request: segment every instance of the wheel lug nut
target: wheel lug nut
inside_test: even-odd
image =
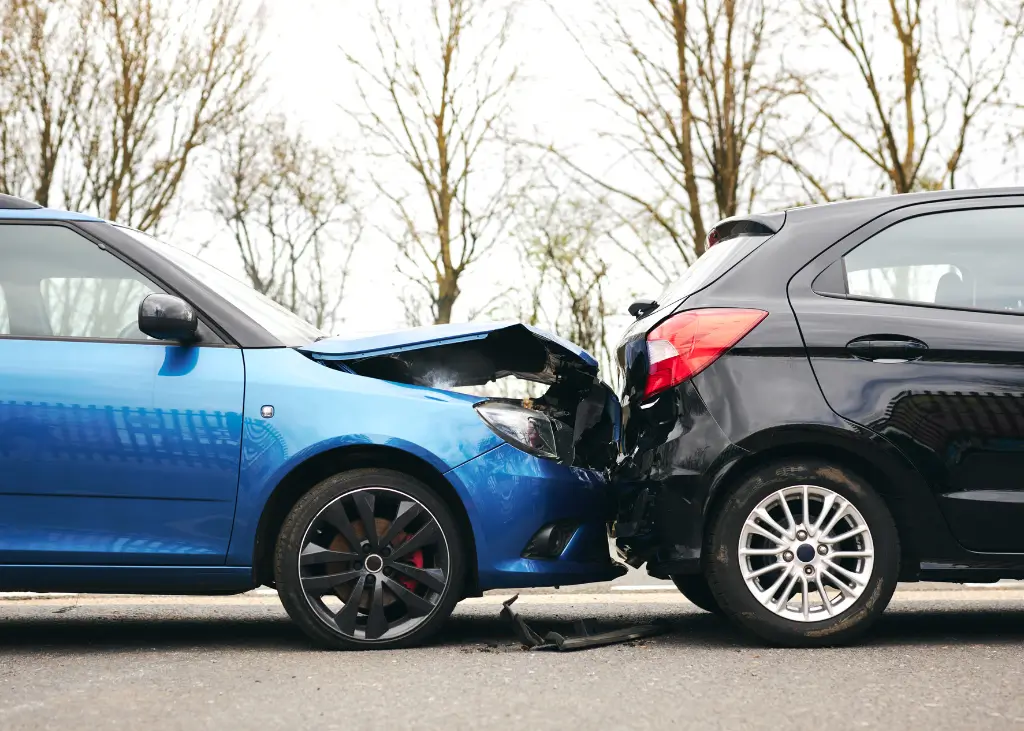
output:
[[[387,567],[382,570],[385,577],[390,577],[393,575],[393,570],[389,567]]]
[[[386,557],[390,556],[392,551],[390,547],[384,547],[382,551],[382,556]]]
[[[825,545],[819,545],[817,549],[818,553],[821,555],[826,555],[828,552],[828,547]]]
[[[801,530],[797,532],[796,536],[798,540],[802,541],[806,539],[808,534],[805,531]]]
[[[361,548],[362,548],[362,552],[365,554],[369,554],[370,552],[370,547],[368,543],[364,543]]]
[[[811,575],[815,572],[812,566],[809,565],[804,567],[804,573],[807,575]]]
[[[793,560],[794,556],[793,552],[791,551],[786,551],[782,554],[784,561],[788,562]]]
[[[361,570],[363,567],[363,562],[359,561],[357,561],[356,563],[355,561],[355,566],[356,570]]]

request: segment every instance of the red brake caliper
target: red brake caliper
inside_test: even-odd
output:
[[[424,561],[422,549],[418,549],[409,555],[409,562],[417,568],[423,568],[424,564]],[[415,590],[417,583],[414,579],[404,577],[398,580],[404,587],[411,591]],[[406,540],[412,539],[410,535]]]

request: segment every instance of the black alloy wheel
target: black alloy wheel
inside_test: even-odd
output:
[[[426,485],[400,472],[364,469],[336,475],[319,484],[295,505],[281,529],[276,554],[276,572],[279,594],[288,613],[317,644],[339,649],[395,648],[418,644],[438,630],[461,597],[465,562],[457,525],[446,506]]]

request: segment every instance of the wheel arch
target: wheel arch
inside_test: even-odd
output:
[[[317,454],[297,465],[277,484],[264,505],[257,527],[253,551],[253,569],[256,582],[263,585],[273,585],[274,577],[273,563],[275,546],[281,526],[290,511],[303,495],[327,477],[354,469],[369,468],[387,469],[404,473],[418,479],[437,492],[451,510],[466,540],[467,559],[466,596],[472,596],[479,592],[476,542],[470,519],[463,502],[452,483],[430,463],[406,451],[391,446],[359,444],[337,447]]]
[[[705,506],[702,534],[706,540],[710,529],[732,490],[751,474],[774,463],[813,460],[847,468],[866,481],[879,495],[890,511],[900,537],[902,580],[916,580],[922,552],[922,527],[921,515],[940,518],[937,505],[916,473],[900,454],[891,454],[883,446],[879,454],[868,455],[861,446],[832,440],[805,439],[771,445],[744,454],[719,473],[712,486]],[[708,552],[702,549],[702,557]]]

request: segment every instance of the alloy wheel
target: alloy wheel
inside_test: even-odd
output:
[[[767,496],[750,512],[740,532],[739,546],[740,568],[746,587],[761,604],[778,616],[800,622],[812,622],[828,620],[849,609],[863,593],[872,575],[875,555],[871,531],[860,511],[848,499],[825,487],[810,485],[797,485],[780,489]]]
[[[312,520],[303,537],[298,562],[299,577],[303,594],[312,609],[329,628],[352,640],[370,642],[397,639],[415,630],[435,612],[449,583],[450,561],[447,541],[435,516],[417,499],[391,488],[365,487],[343,494],[326,505]]]

